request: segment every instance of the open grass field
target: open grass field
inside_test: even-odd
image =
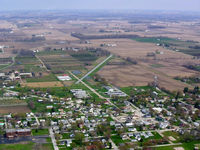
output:
[[[15,144],[1,144],[0,147],[1,150],[53,150],[53,148],[52,144],[35,144],[31,142],[23,142],[25,143]]]
[[[40,77],[36,77],[28,78],[25,80],[29,83],[30,81],[30,83],[35,82],[51,82],[58,81],[57,77],[53,74],[48,74],[50,75],[45,75]]]
[[[180,141],[180,136],[177,132],[167,131],[162,133],[164,136],[168,138],[168,140],[173,141],[171,142],[176,143]],[[171,138],[172,137],[174,138]]]

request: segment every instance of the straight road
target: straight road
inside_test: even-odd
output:
[[[112,54],[104,60],[96,66],[90,71],[80,79],[75,83],[77,84],[81,82],[81,81],[93,72],[102,65],[113,56]]]
[[[53,130],[50,126],[49,130],[50,136],[53,144],[54,150],[59,150],[58,146],[57,145],[55,137],[53,131]]]
[[[113,139],[109,139],[109,142],[111,142],[113,150],[114,149],[115,150],[119,150],[119,149],[116,145],[112,140]]]
[[[88,85],[77,77],[77,75],[76,77],[73,73],[69,72],[72,76],[78,80],[80,80],[81,83],[94,93],[101,99],[103,99],[107,100],[107,102],[113,106],[114,106],[119,109],[119,107],[118,107],[114,104],[111,102],[109,98],[106,98],[101,95]]]
[[[49,71],[43,61],[36,55],[35,56],[41,63],[44,68],[48,71]]]
[[[40,123],[36,115],[35,114],[33,115],[36,120],[36,121],[39,127],[40,125]]]

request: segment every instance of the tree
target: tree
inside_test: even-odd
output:
[[[106,130],[104,133],[104,135],[107,140],[110,139],[111,135],[111,130]]]
[[[194,138],[189,132],[185,132],[180,138],[181,138],[181,142],[189,142],[193,140],[194,140]]]
[[[189,91],[188,87],[185,87],[183,91],[185,93],[187,93]]]
[[[61,139],[61,135],[57,133],[55,135],[56,140],[60,140]]]
[[[193,94],[197,94],[199,91],[199,87],[197,86],[195,86],[193,92]]]
[[[39,72],[39,76],[42,77],[42,72]]]
[[[180,95],[180,92],[177,92],[176,96],[175,97],[176,101],[179,97]]]
[[[29,101],[28,105],[31,110],[35,109],[35,105],[33,101]]]
[[[84,137],[83,133],[76,133],[75,136],[74,140],[75,138],[75,143],[79,145],[83,145],[83,141]]]

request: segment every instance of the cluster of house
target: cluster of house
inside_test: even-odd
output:
[[[128,140],[130,138],[132,143],[133,142],[141,141],[142,138],[147,139],[154,136],[151,132],[147,131],[149,132],[138,132],[132,133],[122,134],[121,136],[122,140]]]
[[[31,129],[6,129],[6,137],[9,138],[13,138],[23,136],[31,136]]]
[[[15,72],[1,73],[0,74],[0,80],[9,81],[20,80],[22,78],[28,78],[32,77],[32,73],[21,73],[17,71],[13,71]]]
[[[11,91],[5,91],[7,92],[3,93],[3,96],[6,97],[15,97],[19,95],[19,92]]]
[[[116,87],[104,86],[104,88],[108,91],[104,93],[108,95],[111,97],[116,97],[114,96],[119,97],[127,97],[127,94],[123,92],[117,88]]]
[[[4,128],[6,125],[7,129],[11,129],[13,128],[17,129],[24,128],[37,127],[38,125],[38,124],[34,116],[33,117],[33,113],[27,113],[25,118],[21,119],[16,119],[12,117],[12,114],[5,115],[4,117],[6,121],[5,123],[4,121]]]

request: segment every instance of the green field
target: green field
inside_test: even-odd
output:
[[[3,150],[33,150],[34,145],[35,144],[30,142],[26,144],[0,144],[0,149]]]
[[[167,138],[171,136],[177,140],[171,142],[175,143],[179,142],[179,140],[180,138],[178,133],[177,132],[169,131],[165,131],[167,132],[163,132],[162,134],[167,137]]]
[[[53,145],[51,144],[40,144],[38,145],[31,142],[27,142],[26,144],[0,144],[0,150],[37,150],[35,149],[40,150],[53,150]]]
[[[130,141],[126,141],[122,140],[120,136],[118,135],[113,135],[115,136],[111,136],[112,141],[117,145],[120,145],[118,144],[128,142]]]
[[[165,66],[161,64],[160,64],[152,64],[151,67],[156,68],[160,68]]]
[[[134,38],[132,39],[139,42],[152,43],[165,43],[169,42],[180,41],[172,38],[162,37],[136,37],[138,38]]]
[[[29,82],[45,82],[58,81],[57,77],[53,74],[51,74],[47,76],[37,77],[27,78],[26,81]]]

